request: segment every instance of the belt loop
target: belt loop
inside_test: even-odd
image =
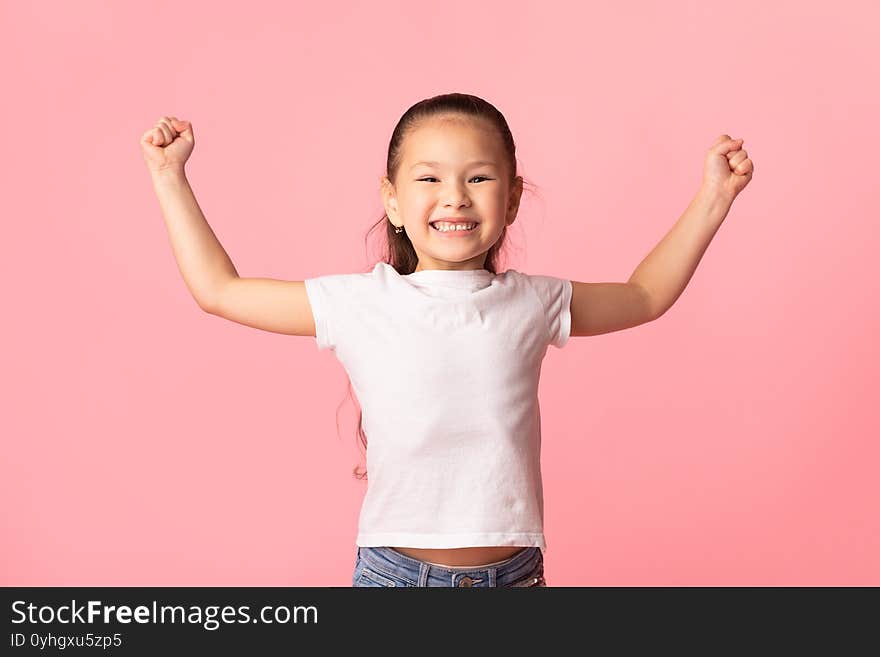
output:
[[[429,574],[430,566],[429,564],[422,562],[419,568],[418,587],[427,587],[427,582]]]

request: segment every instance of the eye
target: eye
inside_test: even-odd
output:
[[[479,179],[490,180],[492,179],[485,176],[474,176],[471,180]],[[418,179],[418,181],[438,180],[436,178],[432,177],[424,177],[426,178]]]

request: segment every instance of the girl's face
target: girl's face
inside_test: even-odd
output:
[[[404,139],[402,163],[397,173],[396,186],[384,177],[382,194],[387,216],[395,226],[403,226],[420,259],[415,271],[427,269],[484,269],[486,253],[515,219],[522,191],[522,178],[518,177],[511,183],[505,162],[501,139],[490,123],[468,117],[448,116],[431,119],[410,132]],[[478,222],[473,230],[465,232],[443,233],[430,226],[431,222],[454,217],[457,223]]]

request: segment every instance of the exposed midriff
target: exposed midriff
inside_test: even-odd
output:
[[[526,548],[519,546],[479,546],[475,547],[435,549],[427,548],[391,547],[396,551],[408,556],[437,565],[454,567],[471,566],[479,566],[489,564],[508,559]]]

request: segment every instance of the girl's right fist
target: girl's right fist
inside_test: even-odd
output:
[[[154,172],[175,168],[182,170],[194,147],[195,140],[191,124],[186,121],[181,121],[174,117],[162,116],[153,128],[141,135],[140,143],[145,161],[149,169]]]

